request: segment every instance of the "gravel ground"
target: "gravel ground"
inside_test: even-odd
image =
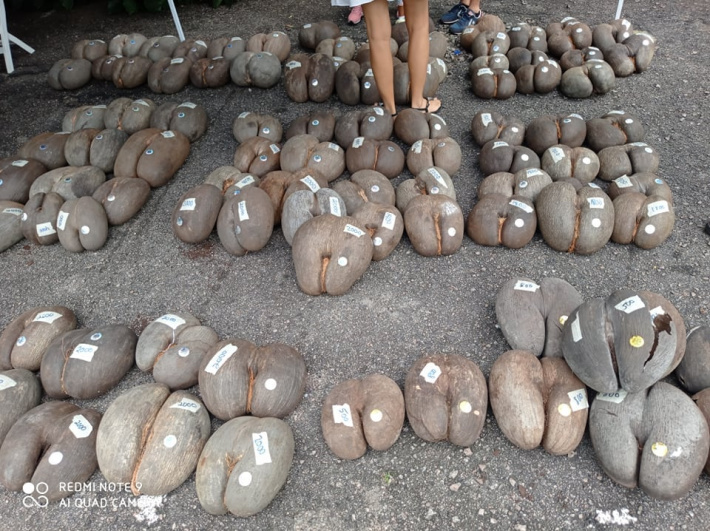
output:
[[[106,246],[96,253],[70,254],[60,246],[39,247],[22,242],[0,255],[0,328],[30,306],[60,304],[73,308],[84,327],[120,321],[140,331],[149,321],[168,311],[190,311],[225,338],[243,338],[259,344],[281,341],[296,347],[306,359],[309,373],[306,394],[298,409],[286,419],[296,438],[296,453],[287,484],[265,511],[249,519],[210,516],[199,507],[193,477],[165,497],[135,499],[125,494],[85,492],[46,508],[25,508],[20,494],[0,489],[1,528],[8,529],[355,529],[576,529],[626,525],[638,529],[710,529],[710,479],[704,474],[689,494],[675,503],[655,501],[640,491],[617,486],[600,469],[587,434],[578,449],[566,457],[552,457],[542,450],[522,451],[505,440],[490,412],[481,437],[471,448],[422,442],[406,424],[399,441],[389,450],[348,462],[335,458],[324,443],[319,423],[321,403],[331,387],[343,380],[379,371],[403,385],[407,369],[423,354],[460,353],[475,361],[486,375],[507,345],[495,322],[494,293],[511,276],[560,276],[575,286],[585,298],[604,297],[617,288],[648,289],[662,294],[677,306],[689,327],[707,323],[710,304],[710,239],[702,230],[708,217],[708,117],[710,50],[710,7],[706,1],[682,0],[674,2],[627,0],[623,13],[638,27],[656,35],[660,46],[649,72],[620,80],[612,93],[584,101],[567,100],[557,93],[491,102],[479,100],[470,91],[467,75],[469,56],[453,54],[457,41],[452,37],[447,61],[451,70],[439,93],[445,105],[442,114],[463,151],[463,166],[454,180],[465,215],[471,208],[482,176],[477,166],[478,151],[469,132],[470,120],[478,110],[489,107],[527,122],[544,113],[576,112],[588,119],[619,108],[636,114],[647,127],[647,142],[661,151],[660,173],[674,189],[677,220],[673,236],[651,252],[611,243],[587,258],[555,252],[537,236],[522,250],[479,247],[467,238],[459,252],[447,258],[423,258],[404,239],[388,259],[375,263],[344,297],[308,297],[298,289],[288,246],[278,229],[264,250],[239,259],[226,254],[215,235],[202,245],[185,245],[174,238],[169,216],[178,198],[218,166],[230,163],[236,146],[230,124],[242,110],[269,112],[288,124],[296,117],[320,108],[348,111],[335,97],[325,104],[292,104],[281,83],[268,91],[227,86],[213,91],[188,88],[174,96],[152,95],[146,87],[122,92],[107,83],[94,82],[75,92],[55,92],[46,84],[46,72],[56,60],[68,56],[74,41],[137,31],[149,36],[175,33],[169,14],[106,15],[103,2],[66,12],[9,15],[10,31],[36,48],[34,56],[17,50],[15,75],[0,74],[0,157],[12,155],[32,135],[59,128],[65,112],[81,104],[106,104],[118,96],[148,97],[157,102],[190,100],[206,106],[211,124],[171,183],[154,191],[142,211],[125,225],[112,228]],[[213,9],[198,4],[179,8],[187,37],[243,36],[274,29],[285,30],[296,44],[299,25],[325,18],[335,20],[357,43],[365,40],[364,26],[346,27],[347,9],[330,9],[327,3],[285,0],[277,5],[241,0],[230,8]],[[612,20],[617,2],[515,0],[510,2],[484,0],[482,7],[510,24],[524,20],[542,25],[572,15],[592,25]],[[103,412],[120,393],[152,378],[134,368],[117,388],[97,400],[76,402]],[[449,3],[431,0],[432,16],[437,19]],[[90,482],[97,487],[106,481],[97,471]]]

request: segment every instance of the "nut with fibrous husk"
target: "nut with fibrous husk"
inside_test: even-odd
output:
[[[330,214],[325,214],[313,218],[302,224],[292,239],[292,253],[298,285],[305,294],[317,296],[325,293],[332,295],[341,295],[348,291],[352,286],[366,271],[372,259],[373,253],[373,242],[365,229],[354,218],[346,216],[340,217]],[[298,194],[304,192],[297,192],[290,197],[289,202]]]
[[[573,373],[563,359],[546,357],[538,360],[532,352],[525,350],[510,350],[501,355],[493,365],[488,383],[491,407],[497,423],[506,438],[521,449],[532,450],[540,445],[552,455],[565,455],[575,450],[583,437],[587,422],[589,405],[587,399],[586,387]]]
[[[565,71],[571,68],[581,66],[590,60],[599,59],[604,59],[604,56],[599,48],[591,46],[580,49],[573,49],[566,52],[560,57],[560,65],[564,71]]]
[[[266,52],[259,52],[257,53],[245,51],[235,57],[232,61],[230,69],[230,76],[233,82],[238,86],[246,87],[253,86],[259,88],[269,88],[277,84],[281,77],[281,63],[276,55]]]
[[[514,173],[522,169],[540,167],[540,160],[537,154],[530,148],[518,145],[512,145],[505,141],[501,140],[490,140],[484,144],[480,151],[479,160],[479,166],[485,175],[491,175],[495,173],[504,172]]]
[[[527,126],[525,140],[526,145],[541,156],[549,147],[560,144],[568,146],[573,148],[582,146],[585,140],[587,133],[587,127],[583,118],[577,114],[571,114],[567,115],[544,115],[535,119]]]
[[[322,20],[318,22],[305,24],[299,30],[298,39],[301,46],[309,50],[315,50],[319,43],[327,39],[337,39],[341,34],[341,30],[334,22],[327,20]]]
[[[335,139],[341,147],[346,148],[350,146],[356,138],[360,137],[377,140],[387,140],[391,137],[393,130],[393,118],[381,107],[375,107],[366,110],[354,111],[348,112],[338,118],[335,125],[334,132]]]
[[[205,183],[190,189],[181,196],[173,210],[171,222],[173,233],[182,241],[188,243],[198,243],[208,238],[215,226],[221,208],[223,204],[223,197],[222,190],[214,185]]]
[[[373,245],[373,252],[372,261],[380,261],[390,255],[401,239],[404,229],[404,222],[401,214],[393,205],[371,202],[367,202],[358,207],[352,214],[352,217],[358,221],[360,225],[364,227],[372,239]]]
[[[123,56],[119,55],[106,55],[96,59],[92,63],[91,75],[95,79],[106,81],[112,81],[113,77],[113,70],[118,59]]]
[[[311,189],[297,190],[290,194],[284,201],[281,217],[281,227],[285,240],[291,245],[298,229],[305,223],[315,217],[327,214],[331,214],[337,217],[341,217],[347,214],[345,204],[341,197],[333,190],[326,188],[317,188],[315,192]]]
[[[126,177],[117,177],[108,180],[97,189],[92,196],[96,200],[103,205],[109,225],[119,225],[124,223],[134,216],[148,200],[150,193],[150,186],[145,180]]]
[[[503,31],[481,31],[473,40],[471,44],[471,52],[474,58],[497,54],[506,54],[510,47],[510,40],[507,34]]]
[[[360,137],[356,137],[347,149],[345,158],[348,171],[352,174],[360,170],[369,169],[380,172],[388,178],[393,179],[399,176],[402,172],[404,168],[405,158],[404,154],[399,146],[393,142],[388,140],[377,140]]]
[[[62,121],[62,131],[74,132],[86,128],[93,128],[104,129],[104,117],[107,107],[106,105],[85,105],[72,109],[66,113]]]
[[[367,88],[363,87],[361,79],[368,70],[368,69],[359,63],[351,60],[345,62],[338,67],[335,74],[335,91],[340,101],[348,105],[357,105],[361,103],[361,89],[365,89],[368,94],[376,93],[379,99],[379,93],[374,82],[374,75],[368,78],[367,82],[368,84]]]
[[[293,172],[307,167],[313,168],[330,182],[338,178],[345,171],[345,152],[338,144],[331,142],[319,142],[317,137],[308,134],[293,136],[284,144],[281,155],[281,170]]]
[[[492,32],[505,32],[506,28],[505,24],[499,17],[490,14],[484,13],[475,25],[466,27],[461,35],[460,40],[460,46],[467,51],[471,51],[472,42],[479,34],[487,31]]]
[[[479,56],[472,61],[469,66],[469,76],[473,76],[479,68],[500,69],[509,69],[510,64],[507,55],[500,53],[495,54]]]
[[[633,243],[644,249],[652,249],[664,242],[670,235],[673,229],[675,221],[675,215],[672,202],[661,195],[646,195],[650,192],[645,193],[632,191],[617,196],[613,201],[615,211],[614,228],[611,238],[615,243],[626,244]],[[631,182],[631,176],[618,178],[615,182],[617,185],[623,180]],[[654,177],[651,173],[646,175]],[[637,183],[630,186],[638,186]]]
[[[507,57],[509,65],[508,69],[515,74],[522,68],[526,66],[535,66],[539,63],[549,60],[549,58],[546,53],[539,51],[531,51],[525,48],[513,48],[508,52]]]
[[[47,168],[40,162],[36,160],[23,158],[19,156],[0,159],[0,200],[18,202],[24,204],[29,198],[29,191],[31,186],[35,179],[46,172]]]
[[[569,316],[583,301],[582,297],[576,289],[563,279],[551,277],[544,278],[539,283],[531,279],[522,277],[513,277],[505,282],[497,293],[495,307],[497,322],[506,340],[512,349],[529,351],[538,357],[544,356],[558,358],[562,357],[561,344],[564,326]]]
[[[446,36],[442,32],[434,31],[429,34],[429,57],[438,58],[443,59],[447,50],[448,40]],[[409,39],[399,46],[396,55],[401,61],[406,62],[408,61]]]
[[[416,252],[424,256],[445,256],[453,254],[458,251],[462,243],[464,234],[464,220],[462,210],[455,200],[444,195],[434,194],[436,195],[419,195],[411,199],[407,205],[404,215],[405,229],[410,240]]]
[[[161,131],[155,128],[148,128],[131,135],[123,145],[117,156],[114,171],[115,177],[139,177],[145,180],[154,188],[164,185],[171,179],[189,155],[190,147],[190,141],[186,136],[178,131]]]
[[[161,105],[151,114],[150,127],[165,130],[178,131],[187,137],[190,142],[194,142],[200,138],[205,132],[208,126],[208,117],[204,106],[187,101],[179,104],[172,102],[167,102]]]
[[[283,129],[279,120],[275,117],[271,115],[257,113],[246,111],[239,114],[234,120],[232,129],[234,137],[239,143],[244,142],[250,138],[255,137],[262,137],[277,143],[281,142],[283,134]]]
[[[369,446],[378,451],[384,451],[390,448],[398,439],[403,426],[405,411],[404,397],[398,385],[385,375],[375,373],[360,379],[346,380],[336,385],[326,396],[321,411],[321,428],[327,445],[335,455],[342,459],[356,459],[363,456]]]
[[[331,58],[323,54],[314,54],[309,56],[304,54],[298,54],[290,59],[284,66],[284,83],[288,97],[293,101],[301,103],[307,101],[324,102],[332,95],[335,89],[335,81],[336,71],[335,66]]]
[[[335,114],[331,111],[317,111],[308,115],[304,115],[296,119],[291,123],[286,131],[285,136],[287,140],[294,136],[302,134],[308,134],[314,136],[321,142],[330,142],[334,137],[334,133],[336,122]]]
[[[207,57],[208,45],[204,40],[198,39],[186,39],[178,44],[172,54],[172,58],[187,58],[193,63],[194,63],[203,58]]]
[[[269,418],[241,417],[227,422],[217,430],[206,444],[200,457],[195,481],[198,498],[203,509],[211,514],[220,515],[230,512],[238,517],[249,517],[266,508],[286,482],[294,453],[294,439],[289,425],[279,419]]]
[[[105,325],[94,329],[80,329],[68,331],[54,339],[45,352],[41,362],[40,373],[44,390],[50,398],[62,399],[71,397],[78,399],[91,399],[102,395],[114,387],[133,366],[137,337],[131,329],[124,325]]]
[[[615,393],[621,389],[629,393],[637,393],[646,389],[672,372],[682,360],[686,347],[685,325],[682,318],[674,306],[662,296],[651,292],[619,289],[605,299],[597,298],[586,301],[571,313],[563,330],[562,351],[567,362],[576,375],[590,387],[601,393]]]
[[[274,210],[274,224],[280,224],[283,207],[287,198],[296,191],[309,190],[314,193],[320,189],[328,187],[328,181],[319,173],[311,168],[304,168],[295,172],[288,172],[279,170],[271,172],[265,175],[258,186],[267,193],[271,199]]]
[[[710,425],[710,388],[706,388],[692,396],[692,400],[693,399],[705,418],[706,422]],[[710,474],[710,454],[704,468],[706,474]]]
[[[69,137],[69,132],[63,132],[55,133],[49,132],[45,132],[31,138],[23,144],[17,152],[17,156],[23,159],[33,159],[41,163],[49,170],[68,165],[64,153],[65,145]]]
[[[31,309],[21,314],[10,322],[0,336],[0,370],[19,368],[35,371],[39,370],[42,357],[50,343],[56,338],[68,331],[76,328],[77,322],[75,315],[70,309],[62,306],[46,306]]]
[[[394,66],[394,80],[395,102],[398,105],[407,105],[411,103],[411,92],[409,70],[407,63],[401,63]],[[433,98],[438,90],[441,79],[439,70],[436,68],[427,68],[426,76],[422,95],[426,98]],[[363,100],[364,103],[374,103],[379,100],[379,95],[377,100],[373,102]],[[374,76],[370,80],[374,82]]]
[[[131,34],[119,34],[112,38],[108,45],[108,54],[113,55],[120,55],[128,57],[137,56],[142,46],[147,39],[144,35],[137,33],[133,33]]]
[[[123,393],[111,403],[104,415],[96,436],[96,451],[99,468],[106,479],[111,482],[129,484],[134,495],[164,495],[180,486],[195,471],[201,451],[210,435],[210,415],[198,397],[184,391],[171,392],[166,384],[153,383],[136,386]]]
[[[452,354],[438,354],[423,357],[416,361],[409,370],[405,382],[405,401],[407,417],[415,433],[421,438],[429,442],[447,441],[455,445],[466,447],[471,446],[479,437],[484,427],[488,401],[488,390],[484,375],[476,364],[463,356]]]
[[[692,393],[696,393],[710,387],[710,326],[706,325],[702,325],[694,328],[687,334],[686,351],[684,357],[678,366],[675,373],[679,381],[687,392]],[[706,413],[710,413],[709,409]]]
[[[515,75],[508,70],[502,69],[481,68],[471,74],[471,83],[474,94],[480,98],[487,99],[507,99],[514,95],[516,90],[516,82]]]
[[[208,46],[206,57],[213,57],[222,56],[230,62],[234,60],[235,57],[246,50],[246,41],[240,37],[236,36],[232,37],[221,37],[211,40]]]
[[[581,66],[571,68],[565,71],[560,82],[560,91],[566,96],[572,98],[587,98],[594,94],[605,94],[610,91],[615,87],[615,78],[614,71],[608,63],[600,59],[593,59],[588,61]]]
[[[443,118],[434,113],[423,113],[415,109],[404,109],[399,113],[394,124],[394,133],[399,139],[408,144],[412,144],[419,140],[426,139],[437,139],[449,137],[449,129],[447,124]]]
[[[502,245],[508,248],[517,249],[526,245],[534,236],[537,225],[537,220],[533,203],[530,199],[520,196],[512,196],[496,193],[492,193],[481,197],[470,212],[466,224],[466,234],[479,245],[494,246]]]
[[[94,251],[103,247],[108,235],[108,220],[104,209],[101,203],[89,196],[67,200],[60,209],[56,223],[59,240],[62,246],[70,252],[81,252],[85,250]]]
[[[0,252],[4,251],[23,239],[21,220],[24,205],[21,203],[3,200],[0,199]]]
[[[523,48],[532,51],[538,51],[547,52],[547,36],[545,30],[539,26],[534,26],[524,22],[513,25],[508,32],[508,36],[510,40],[510,49],[519,48]]]
[[[584,255],[596,252],[608,242],[614,229],[615,206],[607,195],[597,186],[592,183],[583,186],[575,180],[578,189],[569,181],[559,181],[548,185],[539,193],[536,202],[539,229],[546,243],[555,250],[565,252],[573,252]]]
[[[246,50],[252,52],[268,52],[274,54],[282,63],[289,56],[291,49],[291,43],[288,35],[281,31],[273,31],[269,33],[261,33],[253,35],[247,42],[246,46]]]
[[[109,129],[118,129],[124,131],[129,135],[149,127],[152,114],[156,111],[157,106],[151,99],[140,99],[134,100],[125,97],[118,98],[109,103],[105,112],[104,119],[105,127]]]
[[[344,61],[350,61],[355,56],[356,46],[354,42],[351,38],[344,36],[332,39],[326,39],[320,42],[315,49],[315,53],[321,53],[328,56],[341,59]]]
[[[546,31],[548,38],[548,48],[551,54],[558,58],[571,49],[582,49],[592,45],[592,30],[588,25],[583,23],[572,17],[568,17],[557,23],[552,23],[547,26]]]
[[[593,32],[593,42],[594,46],[600,49],[604,53],[618,43],[621,43],[633,34],[633,28],[631,23],[626,19],[618,19],[610,23],[604,24],[600,24],[594,27]]]
[[[39,379],[31,371],[24,369],[8,369],[0,371],[0,406],[4,413],[0,420],[0,447],[13,424],[29,410],[39,405],[42,395],[42,389]]]
[[[645,136],[645,129],[641,122],[636,116],[620,110],[614,110],[607,113],[600,118],[596,118],[589,120],[586,124],[587,135],[586,142],[594,151],[598,152],[607,147],[621,145],[643,141]],[[567,142],[559,142],[569,145]]]
[[[456,201],[456,193],[451,179],[447,173],[441,168],[432,167],[423,170],[417,174],[416,178],[412,179],[406,179],[398,185],[396,192],[396,207],[404,214],[411,200],[420,195],[443,195]]]
[[[522,121],[514,117],[506,116],[492,110],[483,110],[475,114],[471,122],[471,132],[475,142],[481,147],[491,140],[498,140],[506,142],[511,145],[522,145],[525,133],[525,126]]]
[[[598,155],[600,167],[599,168],[599,178],[606,181],[611,181],[625,175],[630,175],[636,173],[656,173],[659,166],[659,158],[658,151],[654,149],[647,144],[642,142],[633,143],[617,146],[610,146],[601,150]]]
[[[65,200],[75,199],[80,197],[92,195],[97,188],[106,181],[106,177],[105,173],[96,167],[92,166],[73,167],[72,165],[51,170],[37,178],[33,183],[30,189],[30,197],[36,194],[54,192],[59,194]]]
[[[230,68],[231,64],[228,60],[221,56],[210,58],[202,58],[193,63],[190,69],[190,80],[195,87],[200,88],[214,88],[224,86],[230,79]]]
[[[621,392],[597,395],[590,408],[589,427],[592,444],[599,463],[608,476],[617,483],[628,488],[639,487],[652,498],[663,500],[673,500],[681,498],[693,488],[706,463],[710,441],[707,422],[702,412],[686,394],[668,383],[658,382],[652,388],[634,394]]]
[[[266,138],[257,136],[247,139],[237,147],[234,157],[234,166],[242,172],[253,174],[260,177],[271,171],[279,169],[280,165],[280,156],[281,148],[279,144],[271,141]]]
[[[666,181],[655,174],[647,172],[642,172],[629,175],[624,175],[610,182],[608,193],[612,200],[624,194],[639,193],[646,195],[648,197],[655,197],[666,201],[671,204],[673,203],[672,192]]]
[[[68,164],[72,166],[93,166],[106,173],[112,173],[114,168],[116,158],[121,148],[129,136],[126,132],[118,129],[82,129],[71,134],[65,145],[65,157]]]
[[[333,188],[341,197],[345,203],[347,212],[353,213],[361,206],[366,203],[378,203],[388,205],[395,205],[395,193],[394,188],[388,178],[382,174],[374,170],[365,170],[361,170],[352,174],[349,180],[340,180],[335,183]]]
[[[530,94],[534,93],[545,94],[550,92],[556,88],[560,83],[562,75],[562,70],[557,62],[553,60],[546,60],[533,65],[525,65],[519,68],[515,73],[516,83],[516,90],[523,94]]]
[[[455,175],[461,167],[461,162],[462,156],[461,149],[457,142],[448,136],[443,138],[434,138],[418,140],[413,144],[407,154],[407,167],[413,175],[417,175],[428,168],[435,166],[441,168],[450,175]]]
[[[58,242],[58,236],[56,232],[56,222],[59,211],[65,200],[63,197],[53,191],[48,193],[38,193],[30,197],[28,201],[25,205],[21,217],[21,225],[22,233],[26,239],[33,243],[41,245],[50,245]]]
[[[249,187],[226,199],[217,219],[217,231],[221,243],[230,254],[237,256],[242,256],[249,252],[254,252],[263,248],[268,242],[273,231],[274,223],[274,207],[268,194],[258,187]]]
[[[584,147],[579,147],[571,148],[567,146],[559,144],[548,148],[543,154],[541,160],[541,166],[544,171],[548,173],[553,181],[557,181],[566,179],[573,178],[584,184],[588,183],[593,181],[599,173],[600,167],[600,158],[591,150]]]
[[[47,77],[49,86],[56,90],[74,90],[83,86],[91,80],[92,63],[86,59],[62,59],[56,62],[49,71]]]
[[[165,35],[148,39],[141,47],[139,54],[142,57],[147,58],[153,62],[155,62],[164,57],[172,57],[175,51],[181,43],[180,39],[172,35]]]
[[[7,490],[21,491],[28,482],[44,486],[43,492],[35,491],[28,495],[39,507],[71,495],[72,491],[66,488],[67,482],[86,482],[96,470],[97,462],[95,445],[101,414],[93,409],[83,409],[67,402],[49,401],[31,409],[18,419],[8,432],[0,449],[0,481]]]
[[[131,89],[136,88],[146,83],[149,70],[153,65],[153,61],[145,57],[138,56],[129,58],[124,56],[117,59],[112,69],[112,80],[115,86],[120,89]]]

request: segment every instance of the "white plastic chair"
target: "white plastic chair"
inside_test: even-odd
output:
[[[7,18],[5,10],[4,1],[0,0],[0,51],[4,56],[6,69],[8,74],[13,72],[14,68],[11,51],[11,43],[15,44],[31,54],[35,51],[34,49],[8,32],[7,23]]]

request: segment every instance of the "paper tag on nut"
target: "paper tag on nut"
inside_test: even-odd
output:
[[[186,323],[185,320],[176,315],[170,314],[165,314],[154,321],[157,323],[165,324],[174,330],[178,327]]]
[[[439,366],[432,362],[428,362],[421,371],[420,376],[422,376],[426,382],[434,384],[442,372]]]
[[[174,408],[186,410],[195,413],[201,408],[200,404],[193,400],[188,399],[184,398],[178,402],[170,406],[170,408]]]
[[[344,229],[344,232],[350,234],[359,238],[365,234],[362,230],[350,224],[347,224]]]
[[[240,201],[238,204],[238,213],[239,221],[244,221],[249,220],[249,215],[247,210],[246,201]]]
[[[16,382],[11,378],[8,376],[1,374],[0,375],[0,391],[8,389],[16,386]]]
[[[346,403],[341,405],[333,405],[332,407],[334,423],[338,424],[342,424],[348,427],[354,427],[350,406]]]
[[[573,391],[567,393],[570,399],[570,405],[573,412],[574,412],[589,408],[589,405],[587,397],[586,389],[585,388]]]
[[[47,312],[42,312],[37,315],[33,320],[33,322],[42,322],[50,324],[61,317],[62,317],[62,314],[56,312],[50,311],[45,311]]]
[[[192,197],[194,198],[188,198],[184,200],[180,208],[180,211],[194,211],[196,207],[196,198]]]
[[[89,436],[93,431],[93,427],[89,421],[82,415],[75,415],[73,418],[69,428],[70,430],[77,439],[85,438]]]
[[[512,289],[517,290],[532,292],[536,292],[539,287],[536,283],[530,281],[518,280]]]
[[[228,344],[218,351],[212,358],[205,368],[205,372],[215,375],[218,371],[238,349],[238,347],[232,344]]]
[[[621,389],[617,391],[612,393],[599,393],[596,398],[599,400],[619,404],[623,402],[628,393],[625,390]]]
[[[639,296],[632,296],[622,301],[615,305],[615,309],[622,311],[627,314],[629,314],[635,311],[640,309],[645,308],[645,305]]]
[[[383,227],[390,230],[393,230],[395,226],[396,218],[395,214],[391,212],[387,211],[389,212],[386,212],[383,219],[382,226]]]
[[[319,184],[317,182],[312,176],[309,175],[299,180],[302,182],[314,193],[318,191],[320,188]]]
[[[670,209],[667,201],[663,200],[647,204],[647,216],[652,217],[659,214],[670,212]]]
[[[341,217],[342,215],[340,204],[340,200],[336,197],[330,197],[329,200],[329,207],[330,213],[338,217]]]
[[[268,432],[261,432],[259,433],[252,433],[252,439],[256,465],[260,465],[267,464],[272,462],[269,449]]]
[[[509,203],[510,205],[518,208],[529,214],[533,212],[534,210],[533,208],[526,204],[518,200],[513,199]]]

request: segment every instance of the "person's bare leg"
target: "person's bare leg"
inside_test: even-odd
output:
[[[391,29],[389,11],[387,0],[374,0],[363,5],[370,49],[370,59],[373,72],[380,96],[386,109],[392,114],[396,114],[396,108],[394,95],[393,62],[390,47]]]
[[[409,35],[408,65],[409,69],[410,83],[411,107],[419,109],[427,108],[427,100],[423,94],[429,57],[429,9],[428,0],[404,0],[405,22]],[[429,102],[429,110],[434,113],[440,108],[441,102],[435,98]]]

